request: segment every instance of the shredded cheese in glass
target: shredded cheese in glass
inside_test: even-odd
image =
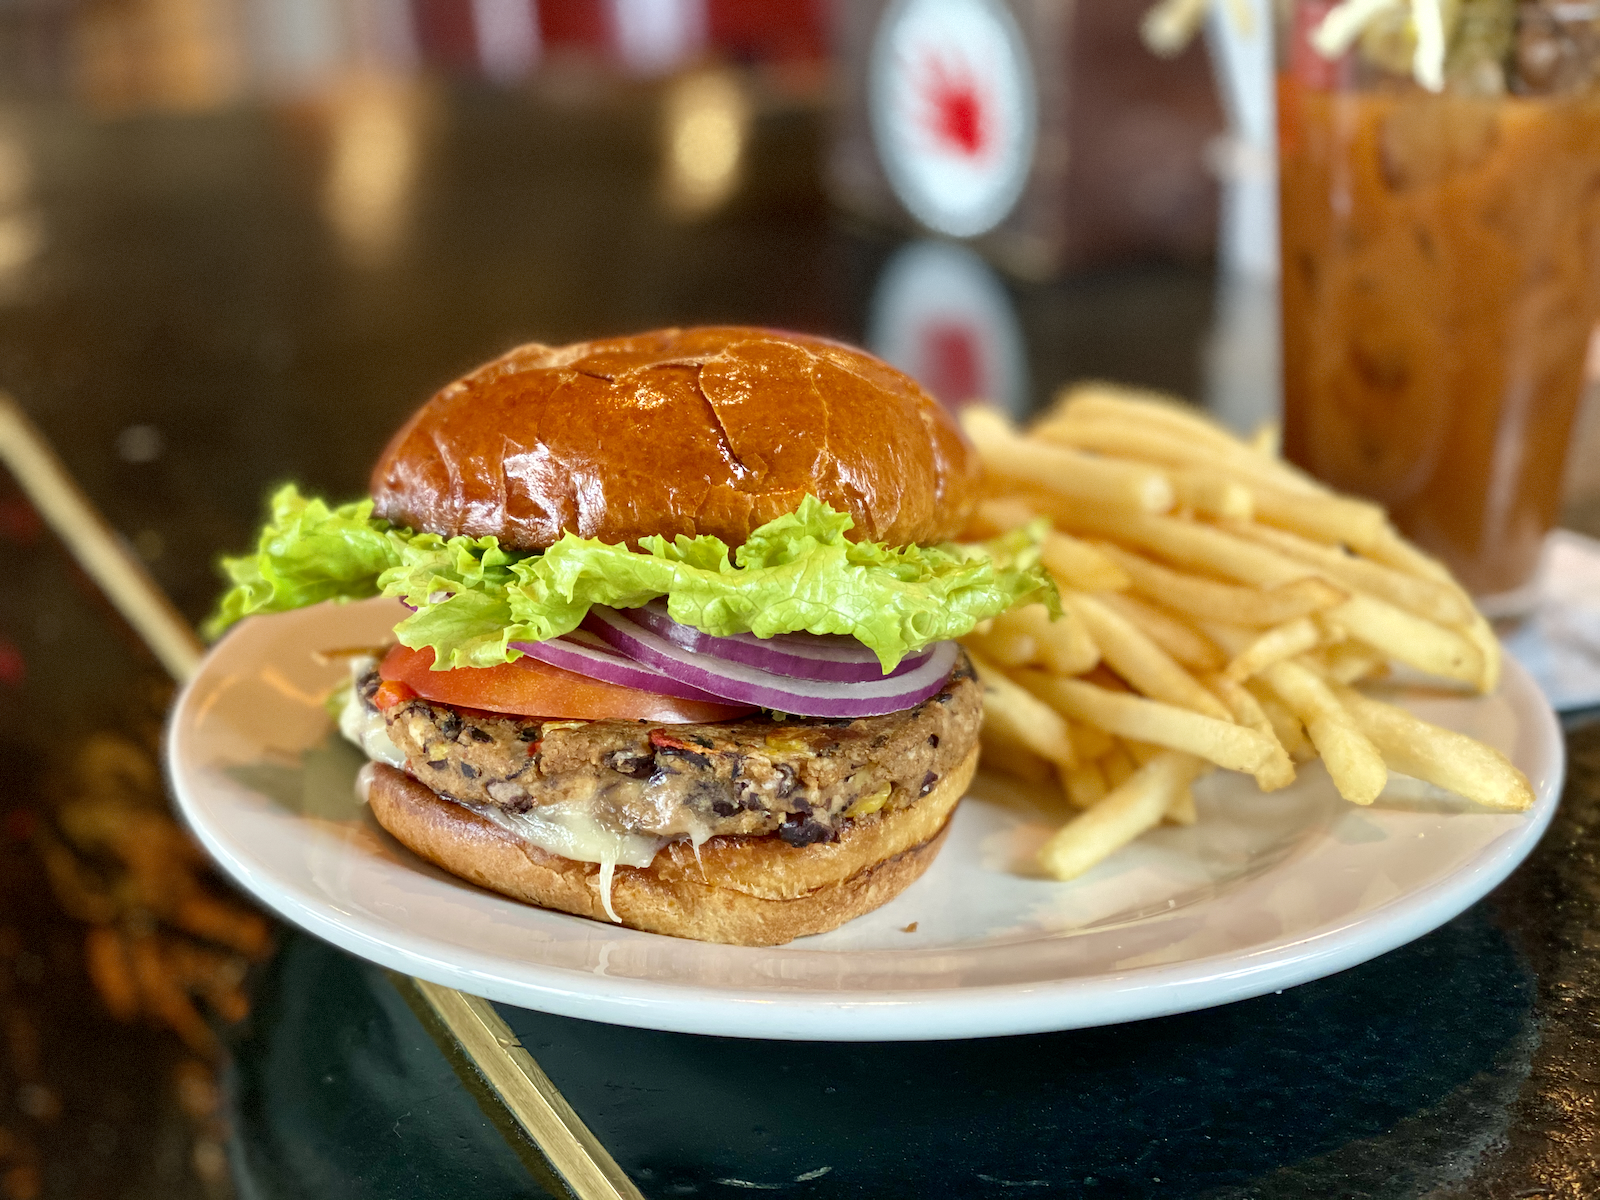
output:
[[[1448,13],[1442,0],[1345,0],[1330,10],[1309,37],[1313,48],[1326,59],[1336,59],[1347,53],[1371,23],[1381,15],[1409,6],[1416,42],[1411,71],[1417,83],[1431,92],[1444,90],[1446,59],[1455,5]],[[1197,34],[1215,0],[1162,0],[1145,12],[1139,31],[1148,50],[1160,57],[1173,57],[1185,49]],[[1246,38],[1254,33],[1255,21],[1248,0],[1227,0],[1227,11],[1237,31]]]
[[[1444,13],[1440,0],[1412,0],[1413,20],[1416,27],[1417,44],[1413,64],[1413,74],[1417,83],[1432,92],[1441,92],[1444,87],[1444,71],[1447,36]]]
[[[1382,13],[1400,7],[1404,0],[1345,0],[1327,14],[1311,35],[1310,40],[1314,49],[1326,59],[1336,59],[1346,53],[1369,24]]]

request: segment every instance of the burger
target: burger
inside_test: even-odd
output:
[[[370,756],[360,782],[375,820],[418,856],[476,884],[535,905],[662,934],[758,946],[829,930],[890,900],[919,876],[936,856],[976,764],[982,692],[955,638],[1012,605],[1055,599],[1027,536],[985,546],[955,544],[978,497],[977,459],[948,413],[912,380],[863,352],[829,340],[748,327],[674,329],[559,347],[522,345],[435,394],[393,437],[373,470],[370,499],[337,507],[281,488],[255,553],[222,563],[233,584],[211,625],[216,634],[241,617],[378,594],[396,599],[395,644],[352,658],[351,682],[339,706],[340,728]]]

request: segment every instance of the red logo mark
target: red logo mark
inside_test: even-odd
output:
[[[918,86],[924,106],[922,121],[925,128],[943,148],[969,158],[978,158],[988,151],[993,136],[990,106],[968,64],[958,57],[952,63],[933,51],[925,56]]]
[[[953,320],[933,320],[921,330],[921,379],[932,393],[953,410],[984,396],[983,353],[979,333],[970,327]]]

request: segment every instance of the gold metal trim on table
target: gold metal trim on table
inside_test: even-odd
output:
[[[39,513],[174,679],[184,683],[194,672],[205,652],[202,642],[153,579],[144,564],[99,513],[46,440],[11,397],[0,392],[0,457]],[[460,1054],[473,1065],[491,1091],[538,1148],[578,1200],[643,1200],[641,1194],[585,1125],[487,1000],[419,979],[401,977],[427,1005]]]
[[[489,1085],[580,1200],[644,1200],[640,1192],[584,1123],[488,1000],[416,978],[407,978],[475,1063]]]

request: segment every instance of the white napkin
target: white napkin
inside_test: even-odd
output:
[[[1547,541],[1536,609],[1504,641],[1505,648],[1532,675],[1557,711],[1568,711],[1600,705],[1600,541],[1565,530],[1555,530]]]

